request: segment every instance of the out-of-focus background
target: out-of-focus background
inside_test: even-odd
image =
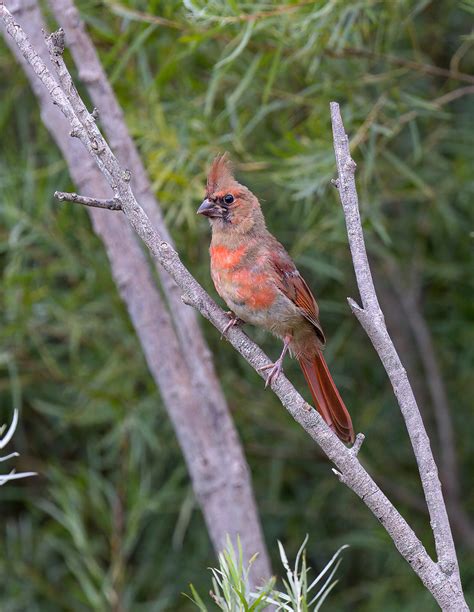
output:
[[[413,383],[436,457],[441,460],[444,429],[436,418],[436,409],[453,423],[458,471],[444,476],[462,492],[450,511],[467,598],[474,602],[474,523],[472,415],[474,344],[472,266],[473,214],[473,1],[469,0],[318,1],[278,2],[141,0],[93,2],[82,0],[77,3],[121,103],[182,258],[199,281],[215,296],[208,270],[209,226],[194,213],[204,193],[205,171],[215,153],[228,150],[235,161],[238,177],[260,197],[269,227],[285,245],[317,297],[328,340],[327,359],[358,430],[368,436],[360,458],[432,553],[434,547],[417,471],[402,418],[379,360],[347,305],[346,296],[358,297],[337,191],[329,185],[335,171],[328,102],[339,100],[358,169],[357,179],[364,229],[375,280],[389,328]],[[210,586],[208,567],[216,562],[176,439],[113,281],[104,250],[83,208],[57,204],[53,191],[72,189],[66,165],[41,122],[37,103],[4,42],[0,40],[0,423],[9,420],[13,406],[22,412],[14,448],[22,453],[17,468],[37,471],[40,476],[1,487],[0,601],[3,612],[113,609],[109,589],[116,589],[126,610],[189,610],[192,605],[181,595],[191,581],[203,594]],[[333,476],[328,461],[252,370],[207,322],[202,321],[251,469],[264,534],[275,568],[279,570],[277,539],[293,557],[307,532],[309,564],[319,570],[341,544],[349,544],[326,609],[363,612],[438,609],[368,509]],[[272,356],[278,355],[280,343],[255,329],[246,330]],[[294,362],[286,361],[285,373],[305,395],[305,383]]]

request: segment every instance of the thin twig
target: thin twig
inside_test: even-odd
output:
[[[474,95],[474,86],[466,86],[451,91],[439,97],[432,100],[431,103],[436,110],[455,100],[467,95]],[[390,136],[392,137],[397,134],[401,130],[403,126],[422,114],[422,111],[418,110],[410,110],[397,117],[391,128]]]
[[[469,74],[430,64],[426,64],[394,56],[382,54],[359,48],[351,47],[344,47],[341,51],[325,50],[325,54],[331,57],[338,58],[345,58],[349,56],[357,57],[361,57],[369,59],[379,60],[411,70],[434,76],[438,76],[450,79],[474,84],[474,76]]]
[[[351,448],[351,452],[355,455],[353,456],[357,456],[360,451],[360,450],[365,439],[365,435],[361,433],[358,433],[356,437],[355,441],[352,447]]]
[[[75,193],[62,192],[56,191],[53,196],[60,201],[73,202],[86,206],[110,210],[117,211],[123,210],[120,202],[114,198],[110,199],[93,198],[79,195]]]
[[[438,107],[441,107],[454,101],[466,95],[474,95],[474,85],[459,88],[452,90],[441,96],[433,100],[432,104]]]
[[[350,141],[350,150],[352,154],[367,138],[371,127],[375,122],[380,111],[387,99],[384,92],[378,99],[364,121]],[[474,85],[470,85],[454,89],[430,101],[429,102],[435,112],[450,103],[467,95],[474,95]],[[389,128],[388,126],[390,139],[394,137],[402,130],[403,126],[420,116],[426,113],[426,108],[422,110],[413,109],[398,116]]]
[[[459,72],[459,65],[463,57],[467,53],[474,43],[474,40],[471,33],[471,36],[466,38],[458,48],[451,58],[450,63],[450,70],[453,72]]]
[[[387,99],[385,91],[377,100],[364,121],[355,134],[351,139],[350,144],[350,149],[352,153],[362,142],[364,142],[371,127],[376,120],[379,112],[383,107]]]

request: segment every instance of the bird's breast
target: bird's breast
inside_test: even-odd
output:
[[[216,245],[210,247],[211,265],[219,268],[220,269],[232,269],[238,266],[242,261],[246,253],[246,249],[245,244],[239,247],[233,248],[226,247],[225,245]]]
[[[276,288],[271,278],[265,270],[262,262],[255,258],[246,246],[231,248],[222,245],[217,246],[211,246],[210,252],[211,258],[211,275],[217,291],[234,313],[245,321],[258,325],[263,325],[266,312],[274,302],[276,295]]]

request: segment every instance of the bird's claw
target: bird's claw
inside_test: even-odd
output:
[[[270,372],[267,377],[265,383],[265,388],[271,385],[274,380],[276,380],[282,371],[282,363],[283,361],[280,357],[275,363],[266,365],[259,368],[258,367],[258,371],[263,371],[271,368]]]
[[[236,325],[241,325],[243,322],[240,318],[235,315],[236,314],[231,311],[227,311],[225,314],[229,315],[229,320],[222,332],[220,339],[222,340],[228,331],[230,329]]]

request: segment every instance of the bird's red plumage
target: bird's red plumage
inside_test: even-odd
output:
[[[258,199],[248,189],[235,180],[227,156],[218,156],[211,167],[207,183],[206,199],[199,211],[209,216],[212,228],[211,257],[211,273],[216,289],[236,316],[244,321],[265,328],[284,340],[284,351],[267,377],[267,384],[278,376],[287,347],[299,361],[317,408],[327,423],[344,442],[354,441],[354,432],[349,414],[330,374],[322,354],[325,343],[325,337],[319,321],[319,311],[315,298],[285,249],[267,230]]]

